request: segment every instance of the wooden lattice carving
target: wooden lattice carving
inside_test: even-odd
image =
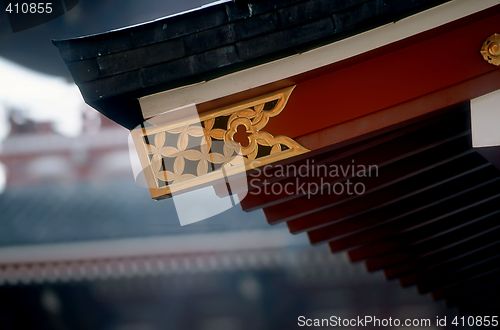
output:
[[[289,137],[283,136],[274,136],[264,130],[270,119],[279,115],[284,109],[294,87],[290,87],[285,89],[227,107],[201,114],[196,117],[153,126],[144,125],[132,132],[139,155],[153,198],[165,197],[176,191],[188,189],[220,179],[227,175],[239,173],[307,152],[308,150]]]

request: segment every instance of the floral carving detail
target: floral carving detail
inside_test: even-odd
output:
[[[283,136],[275,136],[263,130],[271,118],[277,116],[283,110],[292,91],[293,87],[226,108],[204,113],[200,115],[199,121],[189,121],[181,125],[171,126],[155,127],[152,134],[148,128],[143,127],[140,135],[141,141],[145,147],[146,157],[141,158],[151,170],[156,187],[166,187],[161,182],[171,186],[182,182],[193,181],[193,185],[197,184],[197,179],[218,172],[221,167],[241,167],[243,157],[245,166],[236,170],[243,171],[308,151],[290,138]],[[248,143],[240,144],[235,136],[242,130]],[[188,169],[187,161],[196,164],[195,168]]]

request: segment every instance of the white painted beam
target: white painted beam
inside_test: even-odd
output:
[[[500,90],[498,90],[471,100],[471,119],[473,147],[477,148],[480,147],[489,147],[500,146]]]

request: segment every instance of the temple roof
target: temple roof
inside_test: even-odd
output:
[[[151,201],[145,189],[137,186],[127,179],[120,179],[113,182],[105,180],[97,183],[55,184],[44,184],[29,187],[9,187],[0,197],[0,207],[2,211],[2,230],[0,234],[0,248],[13,246],[43,244],[68,243],[135,238],[162,237],[180,235],[205,234],[227,232],[250,231],[268,228],[260,212],[242,213],[235,209],[229,210],[209,220],[183,227],[179,225],[174,203],[170,200],[155,204]]]
[[[158,92],[212,79],[231,73],[316,48],[403,18],[445,2],[445,0],[421,0],[405,1],[383,0],[355,0],[343,1],[321,0],[280,0],[272,1],[221,2],[204,8],[109,32],[80,38],[54,41],[87,103],[118,123],[132,129],[143,121],[137,98]]]

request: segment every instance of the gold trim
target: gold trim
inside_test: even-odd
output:
[[[173,121],[166,124],[149,127],[144,125],[132,131],[132,134],[152,197],[156,199],[167,197],[176,192],[187,190],[222,180],[227,176],[234,175],[310,151],[292,139],[283,135],[275,136],[263,130],[271,118],[278,116],[284,109],[295,86],[294,86],[229,106],[200,114],[199,117]],[[244,135],[242,142],[236,136],[242,131]],[[196,140],[194,147],[189,146]]]
[[[489,63],[493,65],[498,66],[500,65],[500,34],[494,33],[496,34],[491,35],[483,44],[480,52],[485,60]]]

